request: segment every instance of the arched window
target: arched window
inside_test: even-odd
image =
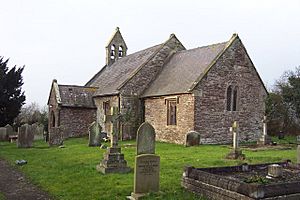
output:
[[[121,58],[124,56],[123,53],[123,47],[121,46],[119,46],[118,53],[118,57]]]
[[[238,91],[238,87],[236,86],[233,91],[233,100],[232,111],[237,111],[237,103]]]
[[[55,127],[55,115],[53,111],[51,113],[51,127]]]
[[[227,111],[231,111],[231,107],[232,97],[232,86],[230,85],[227,89]]]
[[[111,59],[115,59],[115,52],[116,48],[115,50],[115,45],[112,45],[111,47],[111,51],[110,55]]]
[[[235,86],[229,85],[227,89],[226,96],[227,101],[226,106],[226,110],[229,111],[237,111],[238,97],[238,86]]]

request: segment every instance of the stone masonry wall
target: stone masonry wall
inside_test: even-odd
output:
[[[54,92],[53,86],[50,92],[49,102],[48,109],[48,132],[50,132],[50,128],[53,127],[58,127],[59,125],[59,105],[57,103],[55,95],[55,90]],[[55,118],[53,121],[53,117]]]
[[[61,125],[64,129],[64,133],[63,134],[64,138],[74,137],[78,137],[86,135],[88,135],[88,127],[92,122],[96,120],[96,109],[90,108],[85,108],[65,107],[61,107],[60,112],[60,127]]]
[[[97,106],[97,120],[101,127],[102,127],[102,131],[109,133],[107,134],[111,133],[111,122],[106,122],[104,121],[105,117],[103,106],[103,103],[109,101],[110,103],[110,107],[119,107],[119,97],[117,96],[106,96],[104,97],[100,97],[94,98],[95,105]]]
[[[121,95],[121,99],[125,99],[126,100],[121,102],[126,104],[120,106],[123,107],[122,112],[125,113],[129,111],[124,108],[126,106],[134,109],[130,110],[134,113],[133,117],[130,121],[134,122],[130,126],[130,123],[127,123],[127,126],[134,135],[133,136],[134,138],[137,131],[137,129],[142,122],[144,113],[143,112],[142,104],[142,100],[137,101],[133,101],[128,97],[136,98],[140,97],[140,96],[156,77],[161,70],[163,66],[170,58],[177,51],[185,49],[178,39],[173,35],[171,35],[169,40],[163,45],[162,49],[159,50],[152,59],[145,64],[129,81],[124,84],[120,90]],[[135,105],[129,105],[133,103]]]
[[[168,96],[153,98],[149,98],[145,99],[145,121],[149,122],[155,128],[156,134],[156,140],[161,141],[170,142],[180,144],[184,144],[185,140],[185,136],[188,131],[194,130],[194,98],[192,94],[184,94],[180,95],[175,95],[179,98],[179,102],[177,105],[177,125],[167,125],[167,106],[165,103],[165,99],[174,96]]]
[[[239,122],[239,133],[241,141],[255,141],[262,132],[262,121],[265,110],[264,100],[267,94],[259,77],[244,48],[238,37],[220,58],[207,74],[196,87],[193,91],[195,95],[195,130],[201,134],[201,143],[232,143],[232,136],[229,131],[229,128],[235,120]],[[226,111],[226,93],[228,85],[238,85],[237,111]]]

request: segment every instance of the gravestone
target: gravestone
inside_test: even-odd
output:
[[[281,177],[283,173],[283,167],[281,165],[277,164],[271,164],[273,165],[268,165],[268,176],[275,178]]]
[[[63,145],[63,127],[61,126],[59,127],[51,127],[50,130],[49,139],[48,143],[49,141],[49,146],[58,146]]]
[[[137,144],[137,155],[144,154],[155,154],[155,131],[153,127],[148,122],[144,122],[139,128],[137,132],[137,140],[136,138]]]
[[[39,127],[38,123],[35,123],[30,126],[32,126],[32,130],[34,135],[34,140],[38,140],[43,138],[41,134],[40,136],[39,129],[38,125]]]
[[[98,122],[96,122],[94,121],[88,128],[89,138],[89,142],[88,146],[101,146],[101,139],[102,139],[101,135],[101,131],[102,129]]]
[[[32,129],[32,126],[27,124],[25,124],[18,128],[18,132],[17,147],[20,148],[28,148],[32,147],[34,136]]]
[[[262,119],[263,125],[263,132],[262,136],[258,139],[257,144],[260,145],[268,145],[272,143],[271,137],[267,135],[267,119],[265,115],[263,121]]]
[[[110,121],[113,125],[111,136],[111,147],[109,147],[104,155],[104,157],[102,161],[96,167],[97,171],[98,171],[104,174],[111,173],[127,173],[131,171],[131,169],[127,166],[127,162],[124,158],[124,154],[122,153],[121,152],[121,147],[118,146],[119,121],[121,116],[119,115],[118,111],[118,107],[112,107],[111,110],[111,115],[107,116],[106,115],[106,119]]]
[[[297,144],[300,144],[300,135],[298,135],[296,139],[297,139]]]
[[[278,135],[278,139],[284,139],[285,135],[284,137],[284,132],[282,131],[280,131]]]
[[[239,141],[238,128],[238,124],[235,120],[234,122],[230,128],[230,132],[232,133],[233,139],[233,148],[230,152],[226,157],[226,158],[231,159],[245,159],[245,155],[241,153],[243,152],[241,151],[243,150],[239,149]]]
[[[0,127],[0,141],[7,141],[8,139],[7,129],[4,127]]]
[[[7,130],[7,134],[8,136],[12,135],[16,135],[15,134],[13,130],[13,127],[11,125],[7,124],[5,127]]]
[[[186,138],[185,145],[187,147],[192,146],[196,146],[200,144],[200,133],[199,133],[195,131],[190,131],[186,134]]]
[[[155,154],[155,130],[148,122],[144,122],[139,128],[137,134],[137,155],[135,158],[134,182],[134,187],[133,191],[130,196],[126,197],[129,199],[138,199],[144,196],[150,192],[159,192],[159,185],[160,163],[160,157]]]
[[[34,134],[34,140],[40,140],[44,138],[43,131],[44,133],[44,125],[36,123],[35,123],[33,124],[32,125],[33,132]]]

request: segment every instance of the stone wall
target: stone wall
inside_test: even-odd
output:
[[[172,96],[168,96],[153,98],[149,98],[145,99],[145,121],[149,122],[155,129],[156,133],[156,140],[161,141],[170,142],[180,144],[184,144],[185,140],[185,136],[188,131],[194,130],[194,98],[192,94],[182,94],[180,95]],[[178,99],[177,108],[177,125],[167,125],[167,106],[165,102],[167,98],[176,97],[180,99]]]
[[[50,95],[48,104],[48,132],[50,132],[50,128],[59,126],[59,108],[58,104],[56,100],[55,91],[53,87],[52,88],[50,92]]]
[[[95,105],[97,106],[97,120],[101,127],[102,127],[102,131],[109,133],[111,133],[111,122],[105,122],[105,116],[103,107],[103,103],[109,101],[110,103],[110,107],[119,107],[119,97],[115,95],[116,96],[110,96],[98,97],[94,98]]]
[[[96,118],[96,109],[90,108],[86,108],[66,107],[61,107],[60,110],[59,114],[60,120],[60,126],[62,126],[64,130],[63,134],[64,138],[74,137],[78,137],[86,135],[88,135],[88,127]]]
[[[132,117],[129,121],[124,128],[124,132],[130,130],[131,137],[129,138],[134,138],[136,133],[139,126],[143,121],[144,112],[143,107],[143,102],[140,100],[132,100],[138,98],[147,88],[156,77],[161,70],[164,64],[169,60],[172,55],[178,51],[185,49],[185,48],[175,36],[171,34],[170,38],[154,56],[138,71],[121,87],[120,92],[122,101],[121,102],[121,110],[123,114],[129,111],[124,107],[131,108]]]
[[[143,105],[141,104],[141,100],[136,96],[131,95],[133,96],[121,96],[120,99],[120,104],[121,106],[120,111],[123,117],[123,121],[120,128],[121,129],[121,133],[120,134],[122,139],[132,139],[136,137],[137,130],[139,126],[142,122],[143,116],[140,116],[143,114],[142,109]]]
[[[229,128],[235,120],[239,123],[240,140],[245,141],[256,141],[262,132],[262,121],[265,111],[264,100],[267,94],[259,77],[240,40],[237,38],[211,69],[194,89],[195,101],[195,131],[198,131],[201,135],[201,143],[232,143],[232,136],[229,131]],[[234,85],[238,86],[238,98],[237,111],[227,111],[226,106],[226,90],[229,85]]]

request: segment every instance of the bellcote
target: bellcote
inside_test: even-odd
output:
[[[127,55],[127,46],[120,32],[119,27],[117,27],[114,33],[108,43],[106,47],[106,65],[108,66],[114,63],[114,61],[115,61]]]

